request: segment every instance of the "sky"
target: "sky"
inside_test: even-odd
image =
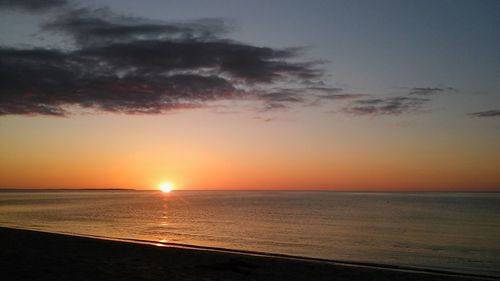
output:
[[[425,1],[211,1],[109,0],[103,1],[51,0],[0,0],[0,188],[120,188],[155,189],[163,182],[170,182],[178,189],[275,189],[379,191],[499,191],[500,185],[500,1]]]

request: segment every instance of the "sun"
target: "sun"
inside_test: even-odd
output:
[[[173,189],[173,184],[170,182],[164,182],[159,185],[160,192],[161,191],[165,193],[171,192]]]

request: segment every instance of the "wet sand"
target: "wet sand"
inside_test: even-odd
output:
[[[467,280],[494,280],[485,277],[418,270],[370,265],[350,264],[307,259],[257,255],[198,248],[172,247],[161,247],[150,245],[41,232],[0,227],[0,280],[95,280],[216,280],[332,280],[346,281],[367,280],[448,280],[452,281]]]

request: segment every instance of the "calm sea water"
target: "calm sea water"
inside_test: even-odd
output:
[[[74,233],[118,238],[181,243],[187,244],[350,261],[421,267],[500,276],[500,193],[369,193],[303,192],[245,191],[177,191],[166,194],[152,191],[54,191],[36,192],[2,191],[0,195],[0,225],[20,227],[57,232]]]

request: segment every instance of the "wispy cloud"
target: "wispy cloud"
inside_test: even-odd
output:
[[[451,87],[446,87],[442,88],[438,87],[416,87],[410,89],[409,94],[414,95],[426,96],[433,95],[440,93],[447,92],[453,92],[457,91],[455,88]]]
[[[489,110],[485,111],[483,111],[471,113],[467,114],[472,117],[483,118],[496,117],[500,117],[500,110]]]
[[[410,88],[407,94],[394,97],[387,97],[364,99],[360,99],[353,102],[348,106],[342,109],[342,112],[355,115],[398,115],[406,113],[418,111],[427,103],[431,101],[433,96],[440,93],[451,92],[458,91],[454,88],[450,87],[443,88],[421,87],[416,87],[414,88]]]
[[[430,100],[425,98],[417,98],[411,97],[400,96],[396,97],[383,98],[360,100],[356,101],[350,106],[343,109],[343,112],[356,115],[396,115],[414,111],[420,108],[425,103]]]

